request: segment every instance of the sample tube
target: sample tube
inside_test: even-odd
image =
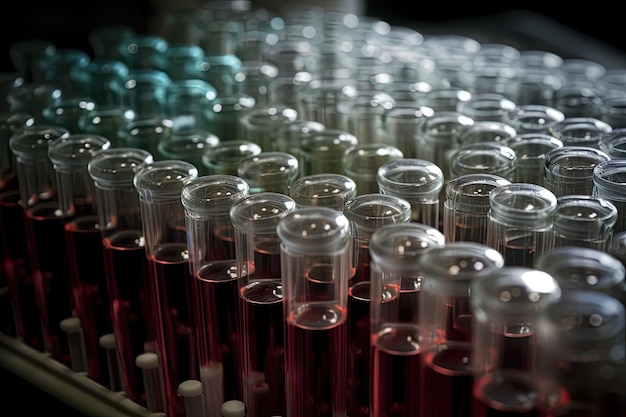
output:
[[[596,148],[580,146],[564,146],[553,150],[546,154],[544,170],[544,186],[557,196],[570,195],[590,195],[593,193],[594,183],[593,171],[596,166],[602,162],[610,160],[610,156]]]
[[[504,259],[500,253],[483,244],[474,242],[448,242],[442,247],[435,247],[418,258],[417,268],[423,275],[419,308],[420,314],[422,361],[421,379],[419,389],[421,415],[435,415],[443,417],[459,417],[471,415],[473,376],[471,352],[472,348],[472,314],[469,301],[469,289],[471,281],[504,266]],[[454,397],[453,401],[441,400]]]
[[[99,347],[99,337],[112,331],[110,308],[110,300],[107,288],[102,247],[102,238],[96,200],[94,183],[88,172],[88,163],[95,154],[110,148],[110,141],[102,136],[89,134],[71,134],[66,138],[61,138],[50,143],[48,153],[56,175],[59,200],[59,210],[66,219],[64,226],[66,253],[70,283],[74,305],[74,314],[80,320],[88,365],[86,371],[89,377],[101,384],[108,380],[105,352]]]
[[[564,146],[561,141],[545,133],[529,133],[515,136],[501,142],[515,151],[517,163],[514,174],[514,182],[531,183],[544,186],[544,170],[546,154],[552,150]]]
[[[10,137],[10,147],[16,159],[16,167],[19,184],[20,198],[19,204],[23,207],[25,231],[32,266],[35,298],[40,322],[43,330],[43,349],[62,364],[71,366],[66,334],[60,327],[61,321],[72,316],[74,306],[71,296],[65,242],[64,224],[67,219],[60,215],[56,179],[53,166],[48,156],[48,147],[52,141],[68,137],[70,133],[66,128],[37,124],[20,128]]]
[[[569,246],[588,247],[603,251],[608,250],[613,236],[613,228],[617,220],[618,210],[611,202],[601,197],[586,195],[565,195],[557,197],[557,206],[553,218],[554,247]]]
[[[615,233],[626,231],[626,200],[624,192],[626,188],[626,159],[611,159],[613,160],[603,161],[593,167],[592,178],[593,183],[592,190],[592,194],[605,199],[609,201],[617,208],[618,214],[616,222],[613,228]]]
[[[396,147],[378,142],[371,142],[369,143],[361,143],[352,147],[345,152],[342,158],[343,173],[352,179],[356,182],[358,195],[374,193],[378,193],[379,189],[377,181],[377,177],[378,169],[388,161],[400,159],[404,157],[403,153]]]
[[[357,195],[356,182],[343,174],[324,173],[310,175],[298,178],[293,184],[290,189],[289,194],[296,202],[300,206],[319,206],[331,208],[342,212],[346,202],[350,199]]]
[[[436,228],[418,223],[410,222],[383,225],[373,233],[370,240],[371,264],[370,314],[371,322],[369,342],[371,351],[370,368],[370,377],[365,388],[371,391],[370,416],[381,417],[392,415],[407,417],[419,414],[420,403],[420,381],[422,348],[420,342],[420,307],[421,299],[420,290],[423,276],[418,266],[419,258],[431,250],[445,246],[445,238]]]
[[[472,416],[483,417],[503,413],[507,415],[535,415],[538,409],[539,383],[533,376],[535,371],[534,366],[538,357],[537,321],[540,310],[561,297],[561,291],[556,281],[548,273],[528,267],[507,265],[470,281],[470,305],[472,313],[472,347],[473,371],[474,375]]]
[[[341,212],[327,207],[299,207],[280,221],[277,230],[281,243],[281,265],[283,289],[283,302],[285,323],[286,417],[313,415],[346,415],[347,335],[347,292],[350,273],[350,246],[349,222]]]
[[[557,204],[557,197],[550,191],[539,185],[523,183],[512,183],[494,188],[489,195],[490,205],[487,227],[487,244],[500,252],[504,257],[507,266],[521,266],[532,267],[534,260],[553,249],[554,241],[552,232],[553,224],[553,217]]]
[[[544,415],[581,416],[617,416],[620,401],[618,392],[607,389],[599,371],[606,363],[624,363],[626,348],[624,338],[626,323],[626,314],[623,305],[615,298],[606,293],[584,290],[565,291],[560,298],[541,309],[538,314],[536,327],[539,350],[537,361],[537,378],[541,381],[538,406]]]
[[[221,404],[226,400],[242,398],[243,392],[241,374],[243,369],[238,353],[240,340],[237,327],[239,297],[237,280],[238,276],[234,235],[234,228],[229,216],[229,211],[235,202],[249,195],[249,186],[243,179],[232,175],[214,175],[196,177],[182,188],[181,200],[184,207],[191,272],[193,276],[194,297],[192,301],[194,319],[198,324],[196,332],[200,380],[203,385],[206,412],[209,417],[219,417]]]
[[[387,224],[408,223],[411,219],[411,206],[409,202],[398,197],[376,193],[359,195],[346,202],[343,213],[351,223],[352,257],[351,275],[348,291],[348,318],[349,336],[348,359],[348,388],[349,392],[348,403],[348,415],[367,416],[369,411],[370,351],[370,268],[371,264],[370,251],[370,239],[373,232]]]
[[[312,132],[302,138],[299,155],[300,156],[301,176],[329,173],[343,174],[342,159],[345,152],[352,147],[358,144],[358,138],[349,132],[341,130],[327,128],[327,129]]]
[[[167,410],[167,414],[173,417],[184,417],[184,401],[177,393],[178,384],[189,379],[198,379],[198,367],[197,354],[194,344],[196,319],[191,311],[192,287],[185,221],[185,215],[181,199],[181,191],[185,184],[197,177],[197,168],[191,164],[180,160],[163,160],[144,165],[133,177],[133,183],[139,195],[141,208],[142,224],[149,269],[149,293],[154,311],[153,321],[156,325],[156,351],[165,386]]]
[[[511,184],[509,180],[496,175],[480,173],[462,175],[450,180],[446,186],[443,216],[443,232],[449,242],[460,241],[466,241],[486,244],[487,229],[490,206],[490,194],[492,190],[499,186]]]
[[[449,180],[457,177],[463,175],[478,173],[484,173],[496,175],[513,182],[517,163],[517,158],[515,152],[509,147],[498,142],[480,142],[461,146],[451,155]]]
[[[106,284],[109,295],[111,321],[122,373],[122,383],[126,396],[131,400],[144,406],[148,405],[144,392],[142,369],[136,366],[135,361],[137,357],[145,352],[156,352],[156,336],[148,284],[149,279],[147,257],[143,231],[139,196],[133,184],[134,175],[145,165],[153,162],[153,157],[148,151],[138,148],[113,147],[105,150],[92,157],[88,165],[88,171],[95,184],[97,209],[99,218]]]
[[[299,161],[295,156],[285,152],[269,151],[253,155],[249,155],[241,160],[237,168],[237,174],[249,184],[251,193],[268,192],[282,193],[288,196],[290,187],[299,175]]]
[[[395,196],[406,200],[411,204],[412,212],[411,221],[431,226],[439,229],[440,210],[439,203],[439,196],[444,184],[444,174],[441,168],[434,163],[426,160],[418,159],[405,158],[388,161],[378,169],[377,178],[380,193]]]
[[[296,203],[292,198],[281,193],[261,192],[241,199],[234,203],[230,211],[230,217],[234,226],[237,264],[239,294],[238,337],[240,344],[240,359],[243,370],[243,399],[246,404],[248,417],[261,417],[269,415],[284,415],[286,409],[285,402],[285,385],[283,295],[283,289],[281,279],[280,240],[277,234],[277,226],[280,220],[286,216],[296,208]]]

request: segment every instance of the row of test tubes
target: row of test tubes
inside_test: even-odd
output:
[[[626,272],[625,139],[626,76],[592,61],[562,58],[547,51],[521,51],[504,44],[483,44],[463,36],[428,36],[372,18],[311,8],[280,17],[238,2],[208,2],[197,8],[171,11],[156,34],[138,34],[126,26],[101,27],[90,36],[94,56],[35,38],[15,43],[10,52],[18,73],[6,74],[1,126],[3,175],[0,199],[3,252],[2,277],[8,289],[3,302],[2,331],[152,411],[172,417],[269,416],[341,416],[360,417],[553,415],[626,416]]]

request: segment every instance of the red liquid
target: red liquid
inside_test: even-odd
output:
[[[112,332],[109,295],[106,283],[106,277],[104,265],[102,238],[97,215],[89,215],[77,218],[65,224],[66,242],[70,276],[74,297],[76,315],[79,317],[84,336],[89,377],[105,385],[108,378],[106,351],[99,346],[99,337]]]
[[[507,242],[504,248],[503,255],[506,265],[511,266],[521,266],[532,267],[534,263],[536,255],[536,249],[533,242],[532,236],[526,236],[511,240]]]
[[[147,351],[154,351],[155,332],[154,325],[150,320],[154,317],[152,312],[148,290],[148,266],[142,230],[131,230],[119,232],[103,240],[105,268],[111,304],[111,318],[116,340],[116,344],[123,373],[124,389],[128,397],[133,401],[146,406],[145,401],[142,370],[135,365],[135,360],[138,355]]]
[[[285,340],[287,414],[291,417],[329,417],[346,414],[346,376],[347,338],[346,311],[340,307],[331,304],[318,303],[302,306],[297,313],[290,312],[286,321]]]
[[[348,416],[360,416],[365,417],[369,416],[369,399],[370,343],[370,280],[358,282],[349,289],[348,306],[349,340],[348,357]]]
[[[332,273],[333,265],[320,263],[313,265],[307,270],[305,278],[306,280],[306,299],[312,301],[326,301],[330,299],[334,299],[334,282],[332,278]]]
[[[418,344],[419,328],[414,325],[395,325],[373,336],[372,343],[372,417],[410,417],[419,416],[421,368],[421,349]]]
[[[472,417],[473,385],[473,376],[470,366],[471,345],[467,343],[457,345],[452,342],[443,350],[434,354],[430,352],[424,354],[423,380],[420,400],[421,404],[421,416],[431,415],[441,417]]]
[[[244,396],[248,409],[247,417],[258,417],[270,415],[285,415],[285,405],[284,322],[282,296],[282,285],[280,279],[267,279],[251,282],[240,290],[242,310],[242,332],[240,336],[242,357],[246,377],[245,384],[246,390]],[[254,384],[259,382],[265,382],[263,397],[258,401],[254,401],[256,391]],[[257,380],[261,374],[265,377],[262,381]]]
[[[31,347],[40,351],[45,351],[42,327],[37,307],[31,260],[25,231],[24,214],[24,209],[20,202],[20,197],[18,191],[7,191],[0,196],[0,211],[3,253],[2,262],[2,272],[7,283],[10,299],[5,306],[11,310],[12,323],[7,323],[7,334],[20,336],[24,342]]]
[[[71,366],[67,336],[60,326],[61,321],[73,315],[73,303],[67,261],[64,225],[66,219],[57,216],[59,206],[55,203],[41,203],[26,210],[24,218],[27,238],[33,267],[33,277],[37,305],[43,330],[46,351],[50,353],[54,359],[69,367]]]
[[[194,317],[197,322],[197,332],[198,358],[200,367],[208,367],[211,362],[221,363],[224,377],[223,388],[225,400],[232,399],[241,399],[242,394],[241,371],[241,364],[238,359],[237,311],[239,300],[237,277],[237,266],[235,258],[227,260],[218,260],[204,265],[197,273],[193,284],[195,298],[193,302]]]
[[[348,286],[352,286],[359,282],[368,281],[370,280],[370,258],[369,247],[366,243],[366,245],[361,245],[356,249],[353,262],[354,262],[355,268],[354,272]]]
[[[191,320],[191,278],[189,270],[187,247],[186,243],[172,243],[162,245],[148,258],[151,265],[151,280],[150,291],[153,302],[157,335],[157,347],[163,369],[163,373],[167,395],[168,415],[175,417],[184,417],[184,399],[177,394],[178,385],[185,380],[199,378],[199,370],[196,356],[194,326]]]

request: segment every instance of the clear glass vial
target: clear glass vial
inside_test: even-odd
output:
[[[557,197],[546,188],[534,184],[520,183],[513,183],[494,188],[490,194],[490,207],[487,228],[487,244],[497,250],[503,255],[507,266],[521,266],[532,267],[535,259],[552,250],[554,246],[553,230],[553,217],[557,207]]]
[[[593,176],[593,172],[595,167],[602,162],[610,160],[610,156],[596,148],[579,146],[563,146],[547,153],[544,168],[544,186],[557,196],[568,195],[591,195],[594,187]]]
[[[626,160],[616,159],[599,162],[593,169],[592,174],[593,187],[592,185],[592,195],[601,197],[611,202],[617,209],[618,213],[617,220],[614,226],[614,233],[618,233],[626,230],[626,196],[625,192],[626,188]]]
[[[315,174],[298,178],[289,190],[289,194],[296,202],[300,206],[320,206],[332,208],[342,212],[346,202],[357,195],[357,186],[355,181],[348,177],[342,174],[325,173],[321,174]]]

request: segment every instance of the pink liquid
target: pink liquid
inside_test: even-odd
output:
[[[194,326],[191,315],[191,279],[187,251],[187,245],[183,243],[173,243],[160,246],[148,259],[151,266],[151,281],[150,290],[155,314],[154,321],[156,325],[157,347],[163,369],[163,374],[167,393],[168,415],[184,417],[184,399],[177,394],[178,385],[185,380],[199,378],[194,335]]]
[[[197,335],[198,357],[200,367],[207,367],[211,362],[222,363],[224,377],[223,386],[225,399],[240,399],[242,394],[241,373],[241,364],[238,357],[237,311],[239,300],[237,277],[237,265],[235,259],[213,261],[206,264],[196,273],[196,277],[193,281],[195,297],[193,303],[194,317],[197,322]]]
[[[370,380],[369,375],[370,365],[370,280],[358,282],[349,288],[348,307],[349,338],[348,359],[348,415],[356,417],[360,416],[365,417],[369,416],[369,400]]]
[[[26,210],[24,220],[26,232],[33,268],[33,279],[35,290],[36,301],[43,330],[45,349],[55,359],[67,366],[71,366],[67,336],[60,326],[61,321],[73,315],[73,303],[67,261],[64,226],[65,219],[57,216],[58,205],[54,203],[41,203]]]
[[[83,331],[86,350],[89,377],[104,385],[108,379],[106,351],[99,346],[99,337],[112,332],[109,295],[106,283],[101,232],[97,215],[89,215],[76,218],[65,224],[66,241],[70,275],[75,303],[75,311],[80,320]]]
[[[472,413],[473,385],[473,375],[470,368],[470,362],[471,344],[455,344],[451,342],[446,349],[434,354],[430,352],[424,353],[423,380],[421,394],[421,415],[431,415],[441,417],[471,417]]]
[[[8,289],[10,300],[5,304],[6,308],[11,310],[7,318],[12,319],[12,323],[7,323],[6,333],[10,335],[20,336],[24,342],[31,347],[40,351],[45,351],[42,328],[36,302],[35,287],[33,279],[32,265],[25,231],[24,216],[24,209],[20,202],[20,197],[17,190],[4,192],[0,197],[0,211],[3,253],[2,262],[2,270]]]
[[[112,324],[116,338],[116,344],[123,373],[124,388],[127,396],[133,401],[146,406],[141,368],[135,366],[135,360],[138,355],[147,351],[154,351],[154,347],[149,346],[155,342],[155,333],[154,324],[150,321],[153,317],[148,290],[148,266],[142,230],[130,230],[117,233],[103,240],[105,268],[111,304],[111,316]]]
[[[272,415],[284,415],[286,410],[285,405],[284,322],[282,296],[282,285],[280,279],[264,279],[251,282],[240,290],[242,310],[242,331],[240,335],[242,356],[246,378],[245,382],[248,413],[248,417]],[[259,391],[254,385],[260,374],[264,377],[263,381],[266,385],[262,396],[255,401],[255,392]]]
[[[372,339],[372,405],[371,412],[372,417],[411,417],[419,415],[421,381],[421,349],[418,344],[419,328],[414,325],[395,325],[374,335]]]
[[[346,377],[347,337],[346,310],[331,304],[317,303],[304,306],[296,312],[290,312],[286,320],[285,340],[287,415],[291,417],[329,417],[346,414]]]

